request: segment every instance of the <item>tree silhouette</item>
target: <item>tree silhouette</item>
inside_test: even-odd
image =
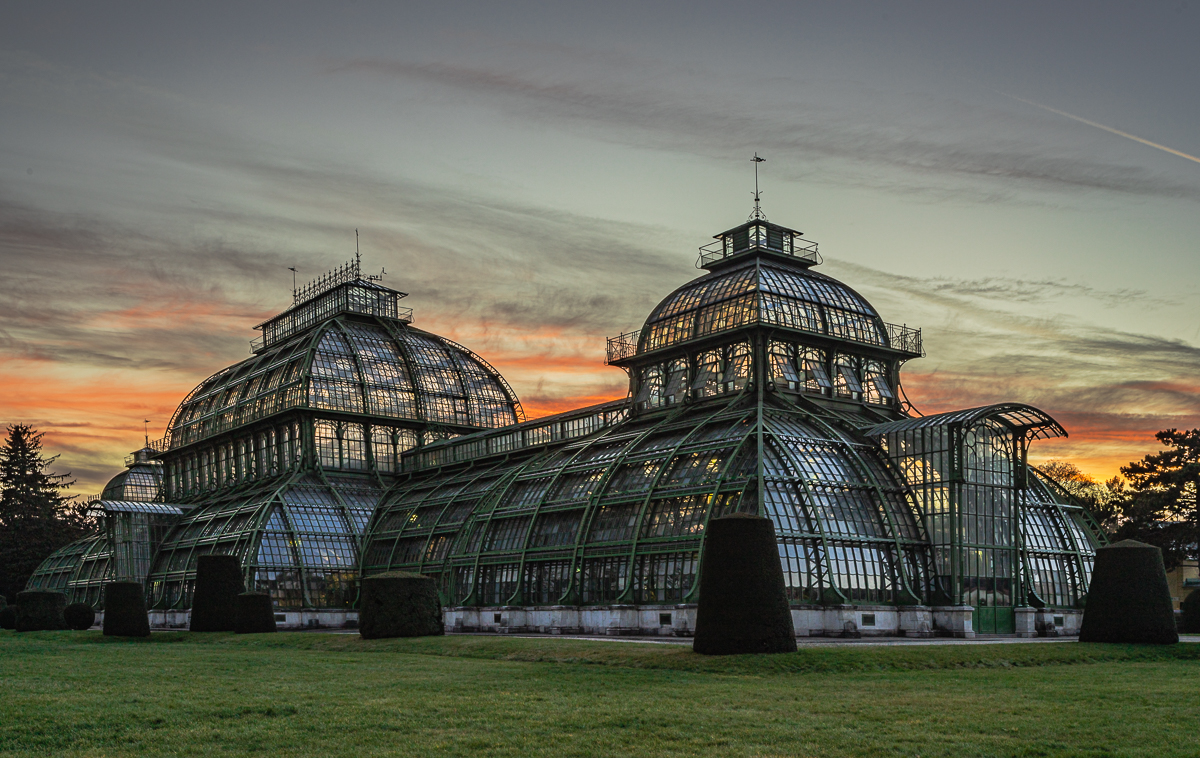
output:
[[[1175,567],[1183,560],[1196,558],[1200,541],[1200,513],[1197,502],[1197,490],[1200,485],[1200,429],[1180,431],[1170,429],[1156,433],[1156,439],[1168,449],[1148,456],[1120,468],[1129,485],[1118,493],[1116,504],[1120,523],[1115,535],[1119,539],[1132,538],[1161,547],[1167,569]]]
[[[59,456],[45,457],[42,453],[42,435],[27,425],[16,424],[8,427],[8,436],[0,451],[0,592],[13,602],[41,561],[55,550],[86,535],[89,529],[80,509],[63,491],[74,484],[69,475],[53,474],[48,469]]]

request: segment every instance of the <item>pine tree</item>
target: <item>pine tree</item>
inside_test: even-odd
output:
[[[46,457],[42,453],[42,435],[27,425],[16,424],[8,427],[8,438],[0,449],[0,592],[13,602],[41,561],[55,550],[86,535],[88,528],[80,508],[62,492],[75,483],[69,476],[50,473],[49,468],[59,456]]]
[[[1155,436],[1168,450],[1147,456],[1120,468],[1129,485],[1120,491],[1120,499],[1117,503],[1120,525],[1115,534],[1117,539],[1135,539],[1161,547],[1166,568],[1171,569],[1183,560],[1196,558],[1200,541],[1200,508],[1197,501],[1197,491],[1200,486],[1200,429],[1183,430],[1170,429],[1158,432]]]

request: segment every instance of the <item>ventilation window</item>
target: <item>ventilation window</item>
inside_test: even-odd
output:
[[[1064,616],[1053,616],[1053,622],[1056,627],[1062,627],[1065,622]]]
[[[494,613],[494,623],[499,625],[502,624],[502,613]]]
[[[862,614],[861,619],[861,626],[866,627],[874,627],[876,624],[876,615],[872,613],[873,614]]]
[[[672,626],[672,613],[660,613],[660,626]]]

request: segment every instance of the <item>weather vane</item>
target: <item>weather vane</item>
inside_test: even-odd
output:
[[[145,446],[149,448],[148,432],[148,428],[149,420],[144,420],[144,424]]]
[[[765,215],[761,212],[760,203],[759,176],[759,168],[758,164],[765,162],[765,159],[758,156],[756,151],[752,159],[753,164],[754,162],[755,176],[754,209],[751,218],[756,219],[765,219]]]

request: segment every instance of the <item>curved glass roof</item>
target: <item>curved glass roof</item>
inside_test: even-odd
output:
[[[364,573],[404,568],[438,576],[447,602],[484,605],[630,602],[634,603],[695,602],[695,576],[707,520],[733,511],[759,511],[757,419],[763,418],[763,503],[775,526],[789,592],[794,602],[912,600],[923,594],[926,544],[915,512],[878,451],[800,412],[775,407],[760,414],[756,404],[744,399],[654,420],[623,423],[584,438],[511,459],[487,459],[446,471],[418,472],[388,492],[365,541]]]
[[[163,476],[161,463],[147,461],[135,463],[126,470],[118,474],[107,483],[100,497],[104,500],[142,502],[152,502],[159,499]]]
[[[639,352],[650,351],[750,324],[774,325],[884,347],[890,346],[887,327],[872,306],[854,290],[832,278],[808,269],[769,260],[751,258],[739,266],[721,270],[696,279],[673,292],[653,310],[642,329]]]
[[[235,493],[194,511],[180,521],[160,547],[147,581],[150,606],[159,609],[190,608],[197,558],[207,554],[237,555],[246,572],[247,588],[271,593],[277,609],[347,609],[353,603],[361,536],[381,495],[378,485],[369,478],[301,473]]]
[[[479,356],[450,340],[395,322],[365,322],[338,317],[205,379],[181,404],[168,427],[171,448],[201,440],[289,408],[311,408],[410,421],[414,423],[473,428],[499,427],[525,420],[518,398],[497,371]]]
[[[42,562],[34,572],[26,585],[26,589],[62,592],[67,595],[67,603],[83,602],[102,610],[102,589],[105,582],[112,581],[111,551],[108,539],[102,532],[73,542],[54,552]]]

